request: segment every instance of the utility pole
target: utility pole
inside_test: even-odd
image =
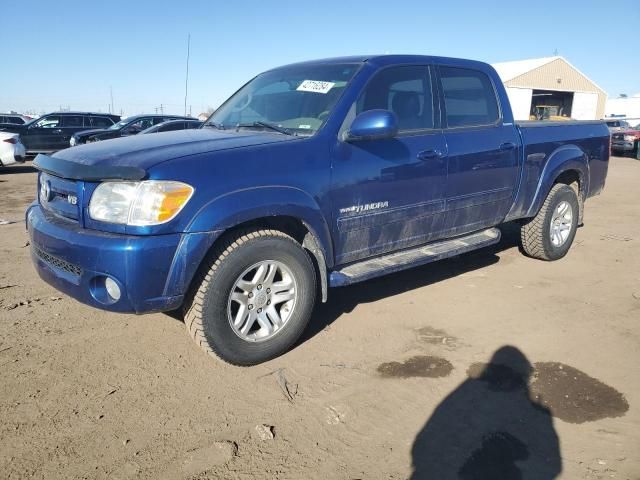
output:
[[[186,117],[187,110],[187,106],[188,84],[189,69],[190,47],[190,34],[189,32],[188,37],[187,53],[186,64],[186,68],[185,87],[184,108],[184,114]]]

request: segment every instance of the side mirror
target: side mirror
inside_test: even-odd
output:
[[[345,141],[349,141],[390,138],[394,137],[398,131],[398,121],[395,113],[388,110],[378,109],[363,112],[355,118],[350,128],[346,133],[345,137]]]

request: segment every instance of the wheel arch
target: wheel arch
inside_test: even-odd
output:
[[[191,234],[201,234],[205,232],[216,232],[205,249],[195,254],[198,258],[191,258],[192,264],[197,264],[183,284],[186,293],[190,290],[198,269],[220,242],[225,238],[247,228],[259,228],[280,230],[293,238],[311,255],[320,284],[322,301],[326,302],[328,289],[327,270],[333,265],[333,250],[328,226],[316,201],[303,190],[287,187],[263,187],[255,189],[244,190],[224,195],[213,200],[199,210],[187,229]]]
[[[582,221],[584,198],[585,200],[589,187],[589,168],[587,156],[581,149],[573,145],[566,145],[555,150],[550,156],[541,174],[532,203],[525,217],[533,217],[538,213],[551,189],[556,183],[561,183],[573,186],[577,184],[576,193],[578,197],[580,210],[579,214],[580,222]]]

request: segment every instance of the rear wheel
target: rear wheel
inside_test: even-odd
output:
[[[573,243],[577,228],[579,216],[579,207],[578,198],[574,189],[564,184],[556,184],[552,188],[538,214],[521,226],[521,242],[524,252],[530,257],[546,260],[556,260],[565,256]]]
[[[193,339],[206,351],[236,365],[250,365],[260,363],[275,357],[287,351],[301,335],[309,321],[315,303],[316,281],[314,266],[308,254],[295,240],[282,232],[273,230],[248,230],[231,237],[213,252],[195,284],[185,317],[186,327]]]

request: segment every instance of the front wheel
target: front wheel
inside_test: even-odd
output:
[[[563,184],[555,184],[549,193],[543,205],[536,216],[529,220],[521,226],[521,244],[524,251],[528,256],[549,261],[557,260],[565,256],[572,245],[577,229],[579,214],[579,205],[576,191],[570,186]]]
[[[195,283],[185,318],[186,327],[193,339],[206,351],[236,365],[252,365],[266,361],[287,351],[301,335],[309,321],[314,307],[316,291],[316,276],[314,266],[307,252],[292,238],[282,232],[273,230],[249,230],[230,237],[214,251]]]

